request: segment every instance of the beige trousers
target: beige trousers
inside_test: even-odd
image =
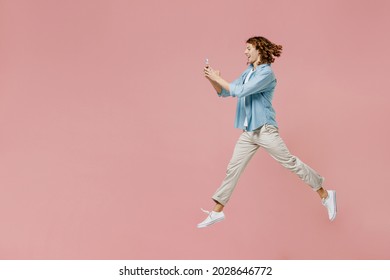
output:
[[[226,176],[221,185],[212,197],[213,200],[225,206],[232,194],[240,176],[248,163],[259,147],[263,148],[276,160],[283,166],[299,176],[299,177],[315,191],[321,188],[324,180],[317,172],[301,161],[295,156],[291,155],[283,140],[279,135],[278,130],[275,126],[265,124],[260,128],[252,132],[244,131],[241,135],[236,144],[233,155],[227,168]]]

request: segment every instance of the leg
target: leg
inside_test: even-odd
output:
[[[224,208],[224,205],[216,201],[215,200],[216,204],[214,207],[213,211],[216,212],[222,212]]]
[[[337,211],[336,198],[336,192],[332,190],[327,191],[323,186],[324,178],[320,176],[317,172],[301,161],[295,156],[291,155],[285,144],[280,136],[276,127],[268,125],[264,125],[260,131],[256,135],[256,143],[266,149],[269,154],[286,168],[297,175],[315,191],[316,191],[322,200],[322,204],[327,208],[329,218],[332,222],[335,219]]]
[[[328,193],[326,189],[322,187],[321,188],[317,190],[317,192],[321,199],[326,199],[328,197]]]
[[[221,221],[224,220],[225,216],[223,212],[223,208],[229,200],[241,174],[259,146],[252,142],[252,137],[253,133],[249,132],[243,132],[236,144],[233,155],[227,168],[226,176],[224,180],[221,185],[212,197],[216,204],[213,211],[209,212],[201,209],[208,214],[207,218],[196,226],[199,228],[204,228]]]
[[[256,143],[263,148],[276,160],[283,166],[293,172],[321,196],[326,195],[326,190],[324,190],[322,186],[324,179],[318,173],[295,156],[291,155],[287,147],[282,139],[279,135],[278,130],[276,127],[269,125],[264,125],[261,129],[256,135]]]
[[[236,144],[232,157],[228,165],[227,169],[226,176],[221,185],[217,190],[213,196],[213,200],[217,203],[214,209],[215,212],[220,212],[229,200],[232,194],[240,176],[244,170],[250,160],[259,147],[258,145],[254,144],[251,138],[252,132],[243,132]]]

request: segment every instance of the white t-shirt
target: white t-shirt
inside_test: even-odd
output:
[[[245,79],[244,84],[247,83],[250,77],[253,73],[255,69],[253,68],[247,75]],[[245,117],[244,123],[244,127],[247,127],[248,126],[247,117]],[[244,98],[244,105],[245,103],[245,96]]]

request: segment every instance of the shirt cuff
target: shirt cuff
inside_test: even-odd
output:
[[[234,83],[230,83],[229,85],[230,89],[230,93],[232,97],[236,97],[237,95],[235,93],[235,84]]]

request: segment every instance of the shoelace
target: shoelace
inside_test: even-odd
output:
[[[209,215],[210,215],[210,211],[204,210],[202,207],[201,209],[203,212],[208,214]]]

